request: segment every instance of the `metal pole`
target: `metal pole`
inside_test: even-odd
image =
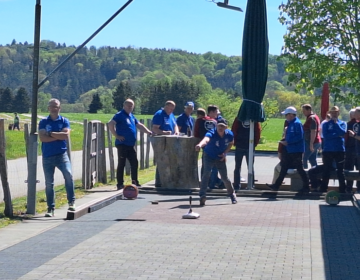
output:
[[[254,185],[253,167],[254,157],[254,121],[252,120],[250,120],[250,124],[249,143],[249,157],[248,174],[248,178],[247,189],[249,190],[253,189]]]
[[[38,137],[36,130],[37,130],[37,112],[38,90],[38,80],[39,60],[40,38],[41,9],[41,0],[36,0],[35,13],[34,45],[33,64],[33,75],[32,98],[32,106],[31,129],[28,150],[29,150],[28,167],[28,178],[27,182],[28,186],[27,201],[27,214],[36,215],[36,188],[37,178],[36,180],[37,171]]]
[[[63,61],[52,71],[49,73],[47,77],[46,77],[39,83],[38,88],[40,88],[55,72],[59,69],[69,60],[79,51],[93,38],[109,23],[119,14],[134,0],[129,0],[111,17],[100,27],[87,39],[84,43],[77,47],[75,51],[72,53]]]

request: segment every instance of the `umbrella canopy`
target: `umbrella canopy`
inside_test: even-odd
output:
[[[267,19],[266,0],[248,0],[245,19],[243,36],[242,57],[243,61],[242,66],[242,79],[243,101],[237,116],[241,121],[250,120],[257,122],[263,122],[265,118],[264,110],[261,104],[265,93],[268,73],[268,52],[269,48],[267,28]]]
[[[329,110],[329,86],[328,82],[325,82],[323,85],[323,87],[321,99],[321,116],[322,120],[324,120],[326,119],[326,115]]]

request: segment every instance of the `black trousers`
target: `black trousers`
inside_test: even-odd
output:
[[[274,185],[276,187],[280,187],[287,173],[287,170],[291,168],[297,169],[298,172],[303,182],[303,188],[308,190],[309,186],[309,181],[306,173],[303,168],[303,160],[302,162],[303,153],[299,152],[301,153],[288,153],[284,154],[282,159],[281,162],[281,170],[279,176],[275,182]]]
[[[352,150],[354,149],[349,150],[351,149],[347,150],[346,149],[345,156],[344,170],[350,170],[350,171],[354,170],[354,166],[356,170],[359,170],[359,156],[356,155],[356,151]],[[347,179],[346,184],[348,190],[352,190],[353,186],[353,180],[348,180]],[[356,185],[358,191],[360,188],[360,181],[357,181]]]
[[[328,187],[329,180],[331,171],[333,170],[333,161],[335,161],[336,166],[336,170],[339,183],[339,192],[345,192],[346,185],[345,183],[344,168],[345,156],[345,152],[339,151],[337,152],[323,152],[323,159],[324,169],[323,171],[321,187],[320,187],[322,191],[326,191]]]
[[[124,181],[124,170],[126,162],[126,159],[128,159],[130,163],[131,169],[131,179],[137,181],[138,179],[138,164],[137,155],[134,146],[118,145],[116,145],[118,155],[117,180],[118,186],[123,185]]]

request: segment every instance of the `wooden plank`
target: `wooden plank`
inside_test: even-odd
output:
[[[13,212],[11,196],[9,184],[8,179],[7,169],[6,148],[5,126],[5,121],[4,119],[0,119],[0,173],[3,190],[5,206],[4,215],[8,217],[13,217]]]
[[[86,171],[88,167],[87,166],[87,156],[88,158],[87,144],[88,136],[87,138],[88,120],[86,119],[84,119],[83,124],[83,141],[82,160],[82,185],[84,189],[88,181],[87,180]]]
[[[147,133],[146,149],[145,160],[145,168],[149,168],[150,165],[149,160],[150,162],[149,156],[150,158],[150,137]],[[147,126],[151,131],[151,119],[147,119],[146,122],[147,120]]]
[[[90,159],[91,148],[92,140],[91,142],[92,128],[92,124],[93,123],[89,122],[87,128],[87,132],[86,155],[86,166],[85,173],[86,183],[84,186],[85,189],[90,189],[91,183],[91,170],[90,165],[91,157]]]
[[[112,134],[109,128],[109,124],[107,122],[106,127],[107,131],[108,149],[109,153],[110,171],[110,180],[113,181],[115,180],[115,176],[114,159],[113,151],[112,138]]]

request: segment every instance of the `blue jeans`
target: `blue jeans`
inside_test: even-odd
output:
[[[304,169],[308,169],[308,160],[310,163],[311,167],[316,167],[317,165],[316,156],[317,158],[317,153],[320,147],[321,147],[321,143],[317,143],[313,144],[314,150],[312,153],[310,150],[309,142],[305,141],[305,151],[303,157],[303,167]]]
[[[55,208],[55,200],[54,183],[54,179],[55,167],[57,167],[62,173],[64,177],[65,181],[65,186],[67,194],[67,199],[69,203],[73,202],[75,201],[74,186],[73,178],[71,168],[71,164],[67,154],[67,151],[63,154],[57,155],[49,157],[43,157],[43,167],[45,178],[45,184],[46,188],[45,189],[47,201],[48,208],[52,209]]]
[[[249,164],[249,149],[241,149],[236,147],[235,154],[235,160],[234,179],[234,186],[238,186],[239,188],[241,185],[241,175],[240,177],[241,171],[242,162],[244,155],[246,158],[247,167]],[[254,177],[254,165],[253,167],[253,179]]]
[[[227,169],[225,161],[221,161],[218,159],[213,159],[210,157],[204,152],[203,155],[203,174],[201,180],[200,190],[199,195],[200,197],[205,196],[206,196],[206,192],[210,177],[212,168],[215,167],[217,168],[220,174],[221,178],[224,183],[227,190],[228,195],[230,195],[235,192],[230,181],[227,175]]]

